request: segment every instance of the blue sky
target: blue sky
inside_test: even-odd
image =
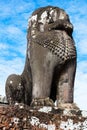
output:
[[[69,15],[70,17],[70,19],[74,26],[74,29],[73,36],[76,44],[78,56],[77,61],[77,71],[76,75],[75,86],[74,99],[75,101],[81,109],[87,110],[87,63],[87,45],[86,41],[87,35],[87,0],[40,0],[0,0],[0,95],[5,95],[5,82],[8,76],[9,75],[13,73],[20,74],[22,73],[24,66],[25,62],[26,48],[27,42],[26,38],[27,30],[28,20],[32,12],[39,7],[41,7],[49,5],[57,6],[64,9]]]

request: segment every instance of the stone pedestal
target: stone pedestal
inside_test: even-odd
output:
[[[54,107],[49,107],[45,106],[41,107],[30,107],[26,105],[22,104],[17,104],[13,105],[14,106],[4,105],[0,106],[0,130],[86,130],[87,128],[87,112],[85,111],[77,110],[73,109],[69,109],[65,108],[65,109]]]

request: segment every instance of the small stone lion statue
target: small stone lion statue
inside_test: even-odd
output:
[[[6,81],[6,83],[5,87],[7,100],[9,104],[15,104],[16,102],[19,103],[23,103],[29,105],[30,105],[32,98],[31,100],[32,96],[31,93],[32,89],[32,85],[31,76],[32,78],[31,73],[30,64],[27,56],[29,55],[27,53],[26,55],[26,60],[24,69],[21,75],[13,74],[9,75]]]

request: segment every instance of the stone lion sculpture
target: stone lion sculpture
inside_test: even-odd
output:
[[[6,81],[5,90],[6,88],[6,94],[7,100],[9,104],[15,104],[16,102],[20,103],[24,103],[28,105],[30,105],[31,100],[32,96],[31,94],[32,88],[31,73],[31,71],[29,61],[27,55],[29,54],[26,54],[26,60],[24,69],[21,75],[13,74],[12,74],[9,76],[8,77]]]
[[[49,105],[53,103],[53,101],[57,101],[57,105],[64,103],[73,103],[73,97],[74,83],[76,68],[76,61],[77,57],[76,53],[76,49],[72,35],[73,29],[73,27],[71,23],[68,15],[64,10],[57,7],[49,6],[41,8],[40,8],[33,12],[29,20],[28,30],[27,35],[27,56],[25,66],[26,66],[25,71],[28,70],[29,68],[29,74],[32,78],[31,77],[32,82],[32,86],[30,83],[27,85],[23,84],[25,90],[27,86],[28,93],[29,93],[32,100],[31,105]],[[8,98],[9,89],[7,88],[11,87],[6,83],[6,89],[7,96]],[[26,71],[25,75],[23,71],[23,77],[26,77]],[[31,81],[27,80],[26,79],[26,83]],[[23,97],[25,100],[25,97],[21,96],[21,100]],[[13,85],[12,89],[13,88],[17,87]],[[27,91],[24,91],[26,96]],[[12,98],[13,96],[15,94],[12,94]],[[28,77],[27,75],[27,79],[29,79]],[[26,98],[29,99],[29,97]],[[29,102],[31,101],[30,99]]]

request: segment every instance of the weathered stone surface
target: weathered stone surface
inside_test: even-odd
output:
[[[76,69],[77,57],[76,49],[73,38],[72,34],[73,30],[73,26],[67,13],[62,9],[58,7],[51,6],[47,6],[38,9],[33,12],[29,20],[29,24],[27,36],[28,44],[28,50],[29,48],[28,56],[30,63],[32,75],[32,99],[43,98],[47,98],[48,97],[52,99],[53,101],[57,100],[57,106],[61,103],[73,103],[73,98],[74,82]]]
[[[16,101],[20,103],[24,103],[28,105],[30,105],[33,99],[34,101],[38,98],[39,102],[37,102],[38,106],[40,102],[40,104],[44,104],[44,100],[39,100],[40,98],[44,99],[48,97],[54,101],[57,100],[57,106],[61,103],[73,103],[73,97],[74,83],[76,68],[77,58],[76,49],[73,38],[72,34],[73,30],[73,26],[71,22],[70,21],[68,14],[62,9],[58,7],[51,6],[47,6],[38,9],[33,12],[29,20],[29,24],[27,34],[27,42],[26,59],[25,66],[22,74],[20,75],[12,74],[7,78],[6,85],[6,94],[9,104],[15,103]],[[50,101],[49,99],[49,103],[50,105]]]
[[[87,112],[85,111],[78,110],[74,109],[65,109],[54,107],[49,107],[45,106],[41,107],[30,107],[26,105],[22,104],[17,104],[16,102],[16,104],[12,106],[13,105],[7,106],[9,105],[1,106],[0,107],[0,130],[86,130],[87,128]]]

